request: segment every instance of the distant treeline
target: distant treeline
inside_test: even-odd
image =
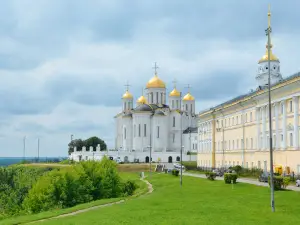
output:
[[[7,167],[0,167],[0,219],[6,218],[11,216],[23,214],[31,214],[54,209],[71,207],[78,204],[105,198],[111,198],[132,195],[137,185],[131,181],[122,181],[117,171],[117,166],[115,162],[105,158],[100,162],[87,161],[68,167],[54,168],[40,168],[18,165]]]

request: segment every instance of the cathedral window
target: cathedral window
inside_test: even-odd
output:
[[[186,111],[188,111],[188,104],[186,104]]]
[[[173,143],[175,143],[175,133],[173,133],[173,137],[172,140],[173,138]]]
[[[159,94],[160,93],[156,92],[156,104],[160,103],[159,102]]]
[[[174,100],[172,100],[172,110],[174,107]]]
[[[144,136],[145,138],[147,134],[146,129],[146,127],[147,129],[146,124],[144,124]]]
[[[136,137],[136,125],[134,125],[134,137]]]
[[[294,146],[293,145],[293,133],[290,133],[290,147]]]
[[[157,126],[157,138],[159,138],[160,134],[160,128],[161,127]]]
[[[179,106],[179,100],[176,100],[176,107],[178,110]]]
[[[153,96],[153,92],[149,95],[151,95],[151,102],[152,104],[154,99]]]
[[[141,124],[139,124],[138,129],[138,134],[140,138],[141,136]]]
[[[173,127],[175,127],[175,116],[173,116]]]
[[[126,128],[124,128],[124,138],[126,141]]]
[[[193,108],[191,104],[190,109],[190,110],[192,114],[192,110]]]
[[[126,102],[124,102],[124,110],[126,110]]]
[[[161,102],[163,105],[163,93],[161,93]]]

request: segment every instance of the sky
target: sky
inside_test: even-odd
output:
[[[37,156],[37,140],[40,139],[40,156],[67,156],[67,147],[72,133],[75,138],[85,139],[92,136],[98,136],[106,142],[109,148],[114,148],[115,130],[114,115],[121,111],[121,99],[127,80],[130,84],[130,91],[135,97],[134,102],[140,95],[147,82],[153,75],[154,61],[159,65],[158,76],[166,82],[168,93],[173,87],[172,81],[176,79],[179,91],[187,92],[186,85],[191,84],[191,93],[195,96],[197,111],[208,108],[256,88],[255,78],[258,60],[265,54],[268,1],[260,0],[245,1],[235,0],[184,0],[105,0],[76,0],[11,0],[0,2],[0,72],[1,76],[0,89],[0,157],[23,156],[23,140],[26,135],[26,156]],[[296,0],[285,1],[271,0],[273,53],[280,59],[282,76],[286,77],[300,71],[300,28],[297,21],[300,21],[300,15],[297,10],[300,6],[300,2]]]

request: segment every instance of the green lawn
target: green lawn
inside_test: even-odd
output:
[[[61,224],[67,225],[84,224],[128,224],[132,225],[137,224],[168,224],[219,224],[240,224],[244,225],[251,224],[266,224],[270,225],[281,224],[297,224],[300,220],[300,192],[282,191],[275,193],[276,207],[276,213],[272,213],[270,207],[270,197],[269,188],[240,183],[233,186],[224,184],[224,181],[212,181],[191,177],[183,177],[183,188],[179,187],[179,177],[175,177],[171,175],[159,174],[154,174],[150,180],[154,188],[154,193],[130,200],[125,203],[95,210],[69,217],[47,221],[43,223],[56,225]]]

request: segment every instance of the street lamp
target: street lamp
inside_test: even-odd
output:
[[[149,177],[151,177],[152,171],[152,167],[151,169],[152,163],[151,165],[152,161],[151,163],[152,159],[152,146],[150,146],[152,145],[148,146],[150,154],[150,160],[149,158],[150,166],[149,170],[150,174]]]
[[[23,141],[23,162],[25,162],[25,158],[26,144],[26,136],[24,136]]]
[[[272,124],[271,105],[271,78],[270,69],[271,71],[270,64],[270,57],[271,43],[270,36],[272,31],[271,26],[270,20],[271,20],[270,6],[269,5],[268,20],[268,27],[265,31],[267,36],[268,36],[268,90],[269,118],[269,131],[270,151],[270,176],[271,196],[271,204],[272,212],[275,212],[274,190],[274,185],[273,166],[273,161],[272,134]]]
[[[180,158],[180,165],[181,163],[180,168],[180,185],[182,188],[182,160],[183,144],[182,146],[183,142],[182,138],[183,134],[182,119],[183,112],[182,101],[182,92],[180,92],[180,104],[181,102],[180,106],[181,110],[180,108],[181,120],[181,143]]]

